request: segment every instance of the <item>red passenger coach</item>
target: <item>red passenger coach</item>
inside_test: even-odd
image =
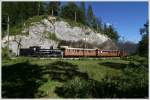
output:
[[[66,47],[62,49],[64,54],[63,56],[66,57],[119,57],[126,56],[128,55],[124,52],[119,50],[105,50],[95,49],[91,49],[77,48],[69,48],[65,46]]]
[[[66,48],[64,51],[64,57],[85,57],[83,56],[90,57],[95,57],[96,56],[96,52],[95,49],[90,49],[76,48]]]
[[[100,57],[117,57],[121,56],[121,52],[118,50],[97,50],[97,56]]]

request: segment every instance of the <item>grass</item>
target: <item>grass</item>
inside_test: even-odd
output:
[[[124,73],[122,69],[126,67],[129,63],[129,61],[118,59],[107,59],[87,60],[89,59],[83,60],[65,60],[61,61],[59,60],[43,59],[28,57],[16,57],[15,59],[7,60],[2,59],[2,96],[3,98],[16,97],[28,97],[32,98],[36,97],[45,98],[61,98],[55,91],[56,87],[61,87],[65,82],[74,78],[75,77],[81,77],[85,79],[87,78],[92,79],[97,81],[101,81],[106,75],[111,76],[118,76]],[[27,85],[30,84],[34,89],[29,90],[23,89],[20,87],[31,87]],[[23,94],[28,91],[32,91],[31,92],[30,94],[23,95]],[[22,89],[17,90],[14,88],[20,88]],[[14,85],[12,84],[17,83],[19,85]],[[23,77],[27,77],[25,81]],[[11,90],[15,90],[13,94]],[[12,95],[8,94],[8,93],[12,93],[11,94]],[[38,86],[34,86],[37,85],[38,83]],[[17,94],[14,93],[18,93],[17,92],[19,93]]]
[[[79,61],[67,61],[70,62],[79,66],[79,69],[84,72],[87,72],[90,78],[92,78],[96,80],[100,80],[107,74],[116,75],[121,74],[121,70],[119,69],[111,68],[100,64],[100,63],[107,62],[114,62],[117,60],[111,60],[107,59],[109,60],[94,60],[96,61],[91,60]],[[128,63],[121,60],[118,60],[123,62],[124,63]]]

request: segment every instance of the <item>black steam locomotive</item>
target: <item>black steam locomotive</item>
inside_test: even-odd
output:
[[[62,55],[62,51],[57,49],[42,49],[38,46],[33,46],[29,48],[21,48],[20,50],[20,54],[19,52],[20,56],[32,56],[36,57],[40,56],[41,58],[41,56],[48,57],[61,57]]]

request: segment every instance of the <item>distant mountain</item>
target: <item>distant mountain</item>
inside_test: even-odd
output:
[[[136,53],[138,48],[138,44],[137,43],[133,43],[133,42],[128,41],[126,42],[118,42],[117,47],[118,45],[118,49],[123,50],[129,54],[131,54]]]
[[[41,48],[51,48],[49,47],[53,46],[53,48],[58,48],[58,46],[63,45],[67,45],[73,47],[82,47],[91,48],[110,49],[117,49],[117,47],[113,41],[109,38],[106,36],[96,32],[88,27],[86,27],[83,25],[81,25],[72,21],[68,21],[64,19],[63,19],[50,16],[46,17],[43,17],[39,19],[36,17],[31,18],[24,22],[24,28],[20,29],[22,31],[15,33],[17,31],[15,31],[10,34],[14,34],[9,37],[10,42],[9,43],[9,48],[16,54],[18,54],[19,48],[28,48],[31,46],[41,46]],[[8,42],[8,36],[4,36],[2,40],[2,47],[6,47]],[[12,28],[11,30],[19,30],[18,28],[14,27],[14,29]]]

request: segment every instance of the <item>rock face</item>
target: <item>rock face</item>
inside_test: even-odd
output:
[[[51,33],[55,33],[56,37],[60,40],[71,41],[80,41],[82,40],[87,42],[91,44],[101,45],[103,43],[109,40],[110,39],[106,36],[99,33],[95,33],[94,31],[89,28],[85,29],[80,27],[74,27],[70,26],[67,22],[63,21],[57,21],[53,22],[48,20],[49,19],[44,19],[40,21],[42,22],[33,23],[33,25],[23,30],[21,34],[20,32],[20,35],[12,36],[9,37],[9,47],[15,54],[19,54],[18,53],[19,48],[28,48],[31,46],[41,46],[41,48],[49,48],[52,46],[54,47],[52,48],[57,48],[59,42],[48,38],[50,32]],[[7,44],[8,38],[7,36],[3,38],[2,43],[2,47],[5,47]],[[27,35],[22,35],[25,33],[30,33]],[[87,32],[88,34],[88,35],[86,34]],[[109,49],[108,47],[107,49]]]

